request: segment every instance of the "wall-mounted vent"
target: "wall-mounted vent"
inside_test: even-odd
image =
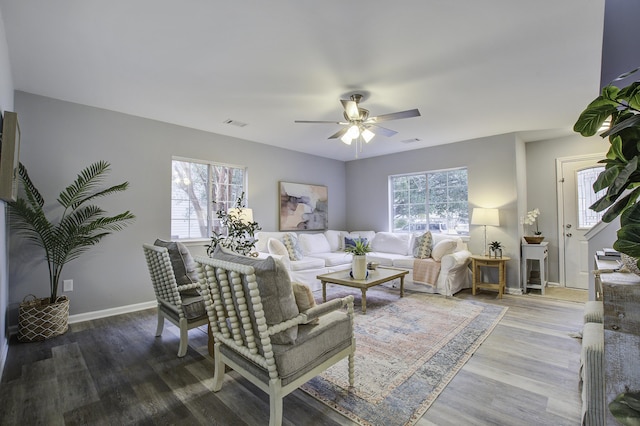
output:
[[[409,138],[411,139],[406,139],[401,141],[401,143],[407,143],[405,144],[412,143],[413,143],[421,141],[421,139],[417,138]]]
[[[244,127],[248,125],[248,123],[244,123],[236,120],[230,119],[228,119],[222,122],[225,124],[227,124],[232,125],[238,127]]]

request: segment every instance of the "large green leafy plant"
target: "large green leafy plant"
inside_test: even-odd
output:
[[[593,186],[595,192],[606,189],[606,193],[589,208],[598,212],[608,209],[603,216],[602,221],[609,222],[619,216],[621,227],[617,233],[617,239],[613,246],[617,250],[635,258],[640,258],[640,205],[637,201],[640,194],[640,172],[639,168],[640,144],[640,81],[636,81],[623,88],[618,88],[614,83],[627,78],[640,69],[638,68],[617,78],[603,89],[601,95],[591,102],[581,114],[574,126],[575,131],[586,137],[595,135],[607,120],[611,119],[609,128],[600,135],[609,139],[610,147],[605,158],[599,162],[605,164],[605,169],[598,177]]]
[[[99,161],[82,170],[73,183],[64,189],[59,195],[57,201],[63,209],[62,215],[55,221],[47,217],[44,207],[45,201],[29,176],[26,168],[23,164],[19,164],[19,176],[23,189],[15,202],[9,203],[10,211],[11,228],[35,245],[43,249],[49,271],[50,291],[50,302],[53,303],[57,300],[58,286],[62,270],[65,264],[77,258],[91,247],[113,232],[121,230],[136,217],[128,211],[114,216],[107,216],[106,212],[99,207],[88,203],[98,198],[126,190],[128,186],[128,182],[105,188],[100,187],[110,168],[110,163],[103,161]]]

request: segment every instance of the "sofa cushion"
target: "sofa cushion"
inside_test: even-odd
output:
[[[313,254],[313,257],[316,258],[323,259],[326,267],[331,267],[340,265],[351,264],[352,260],[352,256],[342,251],[341,252],[317,253]]]
[[[406,233],[378,232],[371,243],[372,251],[404,255],[408,255],[410,234]]]
[[[288,273],[282,264],[271,257],[264,259],[258,259],[239,255],[217,246],[212,258],[251,266],[253,266],[264,312],[265,322],[270,326],[296,317],[299,312]],[[293,344],[297,338],[298,328],[295,326],[271,336],[272,343],[283,344]]]
[[[165,241],[166,240],[157,239],[154,243],[155,246],[163,247],[167,248],[175,278],[178,286],[190,284],[198,283],[198,275],[196,269],[196,263],[185,245],[179,242]],[[197,289],[191,289],[180,292],[182,296],[199,296],[200,294]]]
[[[433,240],[431,232],[429,230],[423,234],[415,238],[414,239],[412,253],[415,258],[422,259],[429,258],[431,255]]]
[[[298,261],[290,261],[290,267],[291,271],[297,271],[313,269],[320,269],[325,267],[325,260],[320,258],[308,256]]]
[[[315,234],[311,234],[301,233],[298,237],[298,241],[304,255],[311,255],[315,253],[324,253],[331,252],[331,248],[326,236],[322,233]]]
[[[434,260],[439,261],[441,260],[443,256],[453,253],[456,250],[458,243],[455,239],[446,239],[437,243],[432,249],[431,256]]]
[[[343,236],[344,231],[330,230],[326,230],[324,234],[330,246],[330,252],[334,252],[343,250],[342,246],[343,242]]]
[[[298,261],[304,259],[304,255],[298,243],[297,238],[293,235],[288,233],[283,236],[283,242],[289,254],[290,260],[294,261]]]
[[[287,269],[290,269],[290,262],[289,253],[283,242],[276,238],[269,238],[267,246],[268,246],[268,250],[269,254],[276,255],[280,259],[281,259]]]

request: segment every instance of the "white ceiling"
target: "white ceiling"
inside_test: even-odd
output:
[[[341,128],[332,124],[294,124],[294,120],[342,120],[341,98],[357,89],[368,95],[361,105],[375,115],[418,108],[423,116],[383,123],[399,133],[391,138],[376,136],[358,156],[362,158],[517,131],[526,141],[569,134],[577,116],[599,90],[604,0],[457,0],[407,0],[389,1],[339,0],[210,1],[127,0],[0,0],[0,12],[5,24],[15,89],[345,161],[355,158],[354,148],[326,138]],[[249,124],[241,128],[222,123],[228,118]],[[420,142],[402,143],[416,137]]]

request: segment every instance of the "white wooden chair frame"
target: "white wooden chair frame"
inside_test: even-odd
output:
[[[195,320],[188,320],[185,315],[182,305],[182,300],[179,292],[186,290],[199,288],[199,283],[178,286],[175,277],[169,254],[167,248],[148,244],[143,244],[144,251],[156,298],[158,303],[157,310],[157,327],[155,336],[160,337],[163,331],[165,318],[178,327],[180,331],[180,341],[178,351],[178,357],[182,357],[186,355],[188,344],[188,330],[208,324],[208,319],[206,316]]]
[[[349,379],[350,386],[354,385],[354,365],[355,339],[353,335],[353,296],[349,296],[324,303],[301,313],[293,319],[271,326],[267,326],[253,267],[204,257],[196,257],[196,262],[199,266],[200,282],[211,329],[214,339],[214,393],[221,389],[227,365],[269,395],[270,405],[270,426],[279,426],[282,422],[284,397],[343,358],[348,357]],[[322,315],[346,307],[352,330],[351,345],[331,357],[284,386],[279,375],[273,353],[270,336],[296,325],[305,324]],[[222,344],[264,369],[269,375],[268,383],[256,376],[244,366],[230,358],[219,350]],[[247,284],[250,296],[246,298],[242,283],[243,279]],[[220,319],[228,322],[232,328],[218,326]],[[253,320],[258,324],[259,335],[254,337]],[[246,302],[251,303],[256,319],[251,318],[251,313]],[[260,355],[256,339],[259,339],[264,355]]]

